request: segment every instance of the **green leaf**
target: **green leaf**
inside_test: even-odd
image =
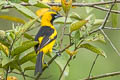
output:
[[[15,7],[17,10],[31,18],[36,18],[38,17],[34,14],[36,13],[34,13],[29,9],[26,7],[19,4],[14,3],[10,3],[10,5]]]
[[[37,1],[36,5],[35,3],[34,6],[42,8],[50,8],[50,6],[40,1]]]
[[[26,45],[28,43],[32,41],[30,40],[22,42],[22,45]]]
[[[62,72],[65,65],[67,61],[65,58],[66,57],[59,57],[55,59],[55,62],[58,66],[61,72]],[[69,74],[69,66],[67,66],[61,79],[61,80],[65,80],[65,79]],[[55,55],[51,54],[49,54],[53,57]]]
[[[81,45],[80,44],[80,48],[86,48],[86,49],[91,51],[95,53],[105,57],[106,58],[107,57],[104,51],[96,47],[91,45],[91,44],[86,43]]]
[[[39,43],[35,41],[29,41],[31,42],[24,44],[26,45],[22,45],[18,47],[13,50],[12,51],[12,56],[14,56],[19,54],[31,48],[37,44]]]
[[[1,50],[6,54],[4,55],[8,56],[9,51],[8,47],[4,45],[1,43],[0,44],[0,50]]]
[[[2,5],[8,1],[0,1],[0,5]]]
[[[80,40],[80,31],[78,29],[75,33],[74,37],[76,45]]]
[[[20,3],[22,1],[20,0],[10,0],[11,2],[16,3]]]
[[[3,80],[4,80],[4,77],[2,77],[6,74],[5,73],[3,68],[0,68],[0,79]]]
[[[94,14],[90,14],[88,17],[87,16],[85,20],[90,20],[95,21],[92,19],[95,19],[95,15]]]
[[[1,43],[6,46],[10,46],[10,42],[9,44],[6,38],[2,39],[0,36],[0,43]]]
[[[89,20],[79,20],[81,21],[76,21],[71,24],[70,27],[70,32],[72,32],[79,29],[85,25],[88,21]]]
[[[4,67],[11,62],[11,59],[7,58],[9,57],[4,56],[2,62],[2,67]]]
[[[36,55],[35,51],[33,51],[26,54],[23,54],[21,59],[19,60],[20,62],[20,64],[22,64],[28,61],[29,61],[35,57],[36,57]]]
[[[94,26],[101,25],[104,21],[104,19],[95,19],[95,20],[93,24]]]
[[[66,17],[61,17],[56,19],[55,19],[54,23],[60,24],[64,24],[65,18]],[[69,18],[67,18],[66,24],[71,24],[72,22],[73,21]]]
[[[6,67],[16,60],[17,59],[13,58],[11,59],[6,56],[7,55],[2,54],[3,59],[2,60],[2,67]]]
[[[0,43],[1,43],[6,46],[9,46],[8,40],[6,38],[6,32],[2,30],[0,30]]]
[[[29,0],[28,3],[32,5],[36,4],[37,2],[37,0]]]
[[[26,2],[30,1],[28,0],[22,0],[20,1]]]
[[[29,4],[30,4],[37,7],[44,8],[50,8],[50,6],[40,1],[36,0],[29,0]]]
[[[86,37],[85,41],[91,42],[92,41],[99,41],[105,43],[106,42],[103,34],[97,33],[93,33],[95,34],[92,34],[87,37]]]
[[[24,33],[24,37],[30,40],[34,40],[34,38],[30,35],[28,33]]]
[[[112,25],[113,27],[117,27],[118,15],[114,13],[112,13],[111,17],[112,15]],[[116,3],[115,6],[113,8],[114,10],[118,10],[118,7]]]
[[[0,37],[3,38],[5,37],[5,31],[1,30],[0,31]]]
[[[31,28],[32,25],[36,22],[38,18],[36,18],[26,23],[21,27],[23,28],[20,28],[18,32],[17,31],[16,35],[19,34],[20,36],[24,33],[30,28]]]
[[[89,7],[85,7],[86,9],[87,14],[90,14],[93,10],[93,8]]]
[[[70,18],[72,18],[78,20],[82,20],[82,19],[77,13],[73,12],[72,13],[70,16]]]
[[[15,39],[15,35],[14,32],[10,32],[10,36],[12,39],[13,41]]]
[[[35,66],[27,66],[29,67],[25,67],[24,70],[24,71],[31,70],[35,70]]]

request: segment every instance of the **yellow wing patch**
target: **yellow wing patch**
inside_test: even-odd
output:
[[[38,40],[41,45],[41,43],[44,37],[39,37]]]
[[[54,40],[48,44],[39,51],[43,51],[44,54],[45,52],[45,54],[49,52],[50,54],[52,51],[53,45],[55,44],[55,40]]]

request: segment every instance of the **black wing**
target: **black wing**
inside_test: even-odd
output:
[[[45,27],[41,27],[39,31],[35,37],[35,41],[38,41],[39,36],[40,37],[44,37],[41,43],[42,44],[38,44],[35,46],[35,50],[36,52],[45,46],[52,41],[58,37],[56,36],[55,35],[54,39],[49,39],[49,38],[54,32],[55,31],[51,28],[47,26],[43,26]]]

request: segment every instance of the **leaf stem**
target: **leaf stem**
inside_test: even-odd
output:
[[[65,31],[67,18],[68,16],[68,14],[66,14],[65,17],[64,26],[63,26],[61,35],[60,40],[60,51],[62,49],[63,39]]]

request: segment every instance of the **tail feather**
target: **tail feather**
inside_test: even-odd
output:
[[[37,56],[36,64],[35,71],[34,75],[35,75],[39,72],[41,75],[42,71],[42,64],[43,52],[39,52],[39,54]]]

